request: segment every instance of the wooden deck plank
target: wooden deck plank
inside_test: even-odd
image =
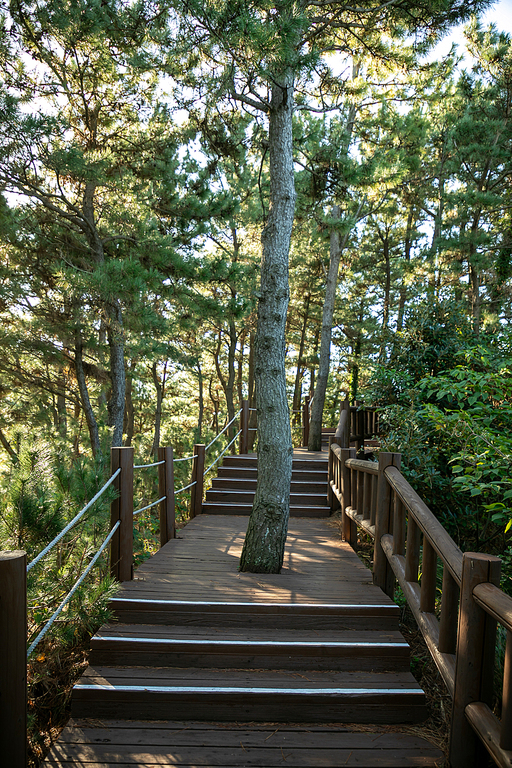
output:
[[[224,725],[183,722],[124,722],[109,720],[93,724],[79,720],[65,730],[59,743],[55,745],[45,764],[49,766],[66,766],[81,765],[91,768],[132,768],[135,764],[141,768],[155,768],[162,765],[238,768],[245,766],[268,768],[286,765],[304,768],[323,768],[345,766],[357,766],[361,768],[404,768],[441,765],[442,753],[425,740],[413,735],[374,731],[354,731],[349,728],[337,727],[272,724],[254,726],[231,724]]]
[[[189,601],[205,600],[273,602],[320,602],[392,605],[392,601],[371,583],[371,576],[350,546],[341,541],[337,529],[330,521],[294,519],[290,520],[283,570],[280,575],[239,573],[238,564],[248,519],[241,516],[215,516],[199,515],[179,532],[178,538],[169,542],[148,561],[137,569],[134,582],[124,583],[118,597],[174,599]]]

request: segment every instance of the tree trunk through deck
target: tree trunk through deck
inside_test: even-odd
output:
[[[240,560],[240,571],[279,573],[282,566],[288,522],[293,449],[286,392],[285,363],[285,325],[289,298],[288,259],[296,196],[294,184],[292,136],[293,92],[293,72],[289,69],[274,80],[269,118],[270,194],[271,200],[268,219],[262,233],[262,257],[257,330],[255,349],[255,374],[258,421],[258,478],[253,507]]]

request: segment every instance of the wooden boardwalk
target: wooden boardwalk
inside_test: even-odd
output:
[[[179,766],[378,766],[441,766],[442,753],[422,738],[400,733],[397,724],[420,722],[425,716],[424,695],[409,671],[409,650],[398,630],[398,607],[372,583],[371,575],[328,518],[291,518],[281,575],[238,573],[238,563],[248,517],[205,513],[195,518],[153,557],[136,570],[134,581],[124,583],[112,604],[116,619],[92,638],[90,666],[73,692],[72,720],[45,761],[45,766],[85,766],[92,768]]]

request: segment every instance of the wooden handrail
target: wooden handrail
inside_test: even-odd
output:
[[[356,544],[356,523],[375,539],[374,582],[392,596],[396,578],[414,615],[428,648],[453,699],[450,763],[453,768],[479,768],[484,762],[484,746],[500,768],[512,768],[512,598],[499,588],[500,560],[490,555],[462,553],[439,521],[394,464],[399,464],[399,455],[380,453],[378,469],[375,462],[354,459],[353,449],[343,449],[334,443],[330,447],[329,470],[329,492],[341,505],[343,536],[348,543]],[[491,710],[496,626],[498,621],[507,631],[503,686],[501,722]],[[434,614],[438,557],[443,565],[443,586],[440,619]],[[369,516],[369,510],[376,510],[375,526]],[[376,503],[375,492],[376,479],[379,483]],[[422,574],[419,580],[420,556]]]
[[[429,541],[450,571],[460,587],[462,574],[462,552],[441,524],[421,498],[399,471],[394,467],[387,467],[385,471],[386,478],[393,489],[398,495],[408,511],[412,515],[423,534]]]
[[[498,587],[491,583],[481,583],[474,588],[473,593],[476,603],[503,625],[509,632],[512,632],[512,597],[505,593]]]
[[[358,459],[347,459],[347,465],[348,467],[362,472],[374,475],[378,475],[378,464],[375,462],[366,460]]]

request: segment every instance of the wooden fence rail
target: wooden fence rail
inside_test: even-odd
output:
[[[400,454],[380,452],[378,462],[355,460],[355,449],[337,445],[334,438],[330,445],[329,484],[331,497],[341,506],[343,536],[355,546],[357,525],[374,538],[373,581],[392,597],[397,581],[405,596],[453,701],[450,741],[450,768],[478,768],[485,764],[485,748],[500,768],[512,768],[512,599],[499,588],[501,561],[492,555],[477,553],[462,553],[441,524],[400,472]],[[501,720],[493,712],[495,652],[497,622],[506,629],[507,636],[503,676]],[[436,607],[438,560],[443,566],[441,607]]]

